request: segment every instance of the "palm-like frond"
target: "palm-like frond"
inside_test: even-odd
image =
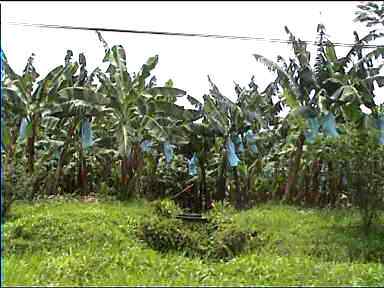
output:
[[[276,63],[261,55],[257,54],[253,54],[253,55],[257,61],[265,65],[270,71],[277,72],[279,78],[283,80],[283,84],[285,82],[284,88],[288,91],[292,91],[291,95],[296,99],[300,99],[302,98],[302,94],[299,89],[294,79],[282,68]]]
[[[366,27],[371,27],[380,24],[384,25],[384,3],[381,3],[381,6],[377,3],[370,1],[368,3],[359,5],[357,7],[361,10],[356,12],[357,17],[353,20],[356,22],[360,21],[358,22],[366,23]]]
[[[371,41],[384,36],[384,33],[377,33],[376,31],[372,31],[364,37],[360,39],[357,40],[355,44],[349,51],[346,55],[345,57],[339,59],[338,62],[344,67],[353,62],[353,57],[357,56],[361,51],[361,45],[367,44]]]
[[[378,47],[372,51],[371,51],[365,55],[360,59],[354,63],[353,62],[353,66],[349,69],[348,74],[350,74],[354,71],[357,71],[360,67],[363,64],[367,63],[372,60],[376,60],[381,57],[384,61],[384,46],[382,47]]]

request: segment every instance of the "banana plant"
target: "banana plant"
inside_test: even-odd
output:
[[[295,187],[304,145],[306,138],[309,143],[313,142],[320,127],[325,134],[332,137],[337,137],[336,122],[349,121],[358,121],[362,115],[360,104],[371,106],[373,101],[372,92],[373,81],[382,81],[380,77],[369,78],[360,73],[357,68],[363,63],[370,63],[372,59],[381,56],[383,51],[380,47],[363,57],[361,55],[361,45],[382,36],[373,32],[361,39],[357,39],[356,44],[345,57],[337,59],[333,44],[325,36],[325,29],[323,25],[318,25],[319,47],[314,68],[310,66],[310,54],[307,49],[306,43],[295,37],[286,26],[285,29],[289,36],[295,57],[294,59],[289,59],[289,64],[279,55],[277,63],[257,54],[253,54],[256,60],[266,65],[268,69],[277,72],[276,83],[278,87],[277,94],[291,110],[288,116],[294,126],[298,125],[300,133],[295,144],[296,149],[292,152],[287,182],[284,193],[284,199],[290,198]],[[347,71],[347,66],[355,55],[359,55],[360,59]],[[378,67],[373,68],[371,64],[372,71]]]
[[[187,185],[192,184],[192,189],[198,211],[210,209],[212,202],[212,194],[208,186],[208,178],[212,176],[211,174],[214,173],[211,168],[216,164],[213,148],[212,148],[215,142],[215,130],[210,127],[205,116],[201,110],[202,119],[201,119],[200,123],[190,123],[187,128],[189,141],[187,147],[183,149],[183,153],[188,157],[188,168],[190,179],[186,182]],[[199,100],[194,99],[194,103]],[[202,107],[201,102],[198,106]]]
[[[5,109],[4,96],[1,92],[1,200],[1,219],[3,223],[12,203],[15,199],[13,191],[10,189],[5,190],[5,181],[6,177],[10,177],[10,178],[14,184],[16,180],[15,165],[16,158],[15,155],[19,145],[17,145],[17,130],[15,127],[17,121],[16,116],[12,111],[8,111]],[[7,63],[7,59],[1,48],[1,86],[2,88],[7,86],[16,74]]]
[[[204,103],[203,107],[205,116],[205,120],[214,132],[216,139],[220,139],[221,146],[219,151],[222,152],[220,169],[222,178],[219,182],[223,185],[218,185],[217,189],[220,188],[224,188],[224,191],[216,191],[217,194],[221,194],[225,193],[226,187],[227,171],[229,170],[228,166],[231,166],[236,179],[235,188],[236,189],[235,196],[237,197],[236,202],[236,207],[241,208],[241,192],[238,171],[236,167],[239,163],[239,159],[234,148],[234,146],[232,134],[237,135],[235,119],[235,116],[242,112],[237,105],[228,98],[223,95],[215,84],[211,80],[208,75],[208,80],[210,84],[210,93],[204,96]]]
[[[1,104],[1,139],[2,141],[1,146],[2,150],[1,157],[5,156],[5,162],[7,163],[9,175],[13,175],[14,170],[13,166],[14,155],[16,150],[18,134],[17,125],[20,119],[18,117],[16,109],[12,109],[12,105],[9,105],[9,101],[5,101],[6,93],[4,93],[8,88],[11,84],[13,80],[17,79],[18,76],[12,69],[8,64],[7,59],[5,55],[1,49],[2,74],[1,85],[2,90],[1,97],[2,106]],[[13,106],[16,108],[19,106]]]
[[[243,124],[240,128],[241,133],[235,137],[235,145],[239,152],[239,157],[242,161],[240,169],[243,180],[243,189],[246,191],[244,195],[249,195],[247,203],[252,201],[250,192],[253,188],[266,167],[264,164],[270,161],[266,159],[274,147],[283,140],[279,135],[285,127],[282,119],[277,116],[282,111],[283,105],[282,101],[277,99],[273,101],[274,92],[276,84],[273,82],[268,85],[264,91],[259,92],[258,87],[254,81],[254,76],[248,86],[248,88],[242,87],[235,83],[235,90],[238,98],[237,103],[240,107],[245,117],[238,122]]]
[[[41,129],[41,123],[44,116],[44,112],[50,104],[55,101],[58,92],[66,83],[67,79],[66,75],[70,74],[76,67],[69,65],[65,67],[61,65],[54,68],[42,79],[38,81],[39,75],[33,66],[34,54],[29,58],[26,66],[21,76],[17,76],[5,60],[5,71],[8,76],[8,80],[2,88],[2,92],[4,96],[4,101],[5,109],[17,116],[20,126],[20,130],[19,141],[27,140],[26,152],[27,156],[27,170],[29,174],[33,175],[35,160],[35,145],[39,138],[39,134]]]
[[[109,110],[105,106],[105,100],[96,93],[96,85],[93,83],[95,70],[89,76],[86,67],[86,59],[83,53],[79,53],[79,62],[72,63],[71,59],[73,54],[69,49],[65,61],[65,66],[77,68],[67,71],[66,75],[67,83],[57,92],[56,101],[50,104],[45,112],[47,121],[44,122],[45,127],[51,138],[51,143],[62,143],[59,147],[58,160],[55,176],[54,186],[58,186],[58,184],[63,175],[65,162],[69,168],[79,166],[78,182],[83,192],[85,193],[89,192],[87,179],[88,173],[87,169],[86,156],[95,142],[99,140],[92,137],[92,132],[91,123],[108,115]],[[77,155],[78,160],[73,159]]]
[[[146,140],[152,140],[165,146],[169,143],[179,143],[184,137],[178,133],[180,125],[186,121],[193,121],[198,115],[195,111],[186,109],[175,104],[177,98],[186,96],[186,91],[172,87],[169,81],[167,86],[160,87],[155,85],[156,78],[147,79],[151,76],[151,71],[155,68],[158,62],[158,56],[150,57],[138,73],[130,74],[127,69],[125,49],[120,45],[116,45],[110,48],[99,32],[97,32],[99,39],[103,44],[105,51],[104,61],[110,65],[104,74],[100,69],[94,72],[100,83],[96,93],[108,101],[106,107],[111,110],[109,115],[113,120],[115,125],[112,133],[116,133],[119,153],[121,158],[121,185],[125,189],[130,181],[143,166],[142,150],[140,144]]]
[[[247,196],[250,185],[249,180],[241,190],[241,175],[248,175],[247,171],[248,167],[245,160],[257,151],[254,132],[264,128],[268,128],[276,120],[271,117],[261,117],[267,115],[266,111],[278,111],[279,105],[273,105],[272,100],[265,95],[261,95],[257,90],[257,86],[252,79],[250,86],[250,90],[240,88],[235,82],[235,90],[238,96],[235,102],[231,100],[220,92],[217,86],[208,78],[210,85],[210,93],[204,96],[204,102],[203,109],[206,122],[212,131],[211,135],[215,137],[220,145],[218,149],[220,158],[217,168],[218,177],[216,194],[221,196],[221,201],[225,195],[227,174],[231,169],[233,171],[235,186],[235,201],[237,209],[243,208],[247,202]]]

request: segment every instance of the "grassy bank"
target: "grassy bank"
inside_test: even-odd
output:
[[[122,204],[118,202],[102,203],[92,203],[53,201],[36,203],[16,203],[11,216],[5,225],[5,285],[12,285],[269,285],[382,285],[384,281],[384,229],[379,225],[368,235],[363,234],[359,227],[359,218],[356,212],[343,210],[333,211],[300,208],[270,204],[261,206],[233,215],[238,226],[251,227],[257,230],[264,243],[259,249],[247,252],[227,262],[213,261],[196,258],[188,258],[177,252],[163,254],[153,250],[137,237],[135,233],[138,224],[152,213],[147,203],[138,201]]]

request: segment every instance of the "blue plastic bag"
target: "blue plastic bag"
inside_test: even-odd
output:
[[[197,171],[198,159],[196,153],[194,153],[192,158],[189,160],[188,161],[188,172],[190,176],[194,176],[197,175]]]
[[[253,111],[251,112],[249,112],[248,116],[249,114],[249,118],[252,122],[253,121],[257,118],[257,113]]]
[[[306,140],[310,143],[314,143],[316,138],[319,132],[320,126],[320,125],[319,121],[317,117],[312,117],[307,119],[308,126],[308,130],[304,132]]]
[[[149,152],[151,150],[153,143],[152,141],[148,140],[144,140],[140,145],[143,152]]]
[[[380,145],[384,145],[384,116],[381,116],[378,120],[379,137],[379,143]]]
[[[240,135],[236,135],[235,137],[234,135],[233,141],[235,145],[238,145],[238,151],[240,152],[244,152],[244,147],[242,139]]]
[[[233,138],[234,145],[235,143],[237,145],[241,143],[241,139],[240,135],[235,135]]]
[[[250,149],[251,147],[251,151],[254,153],[257,153],[258,151],[257,145],[255,144],[251,144]]]
[[[63,147],[62,146],[58,148],[58,150],[57,148],[53,154],[53,159],[58,160],[59,160],[61,154],[63,150]]]
[[[348,183],[347,177],[344,175],[342,177],[342,185],[346,186]]]
[[[166,162],[169,163],[170,163],[173,157],[173,145],[171,145],[168,141],[163,144],[163,148],[165,156]]]
[[[3,63],[5,59],[2,48],[1,51],[1,65],[0,63],[1,67],[1,81],[4,81],[5,77],[5,72],[4,63]]]
[[[26,129],[28,125],[28,121],[25,117],[23,118],[22,118],[19,130],[19,139],[22,140],[25,138],[26,134]]]
[[[256,136],[251,129],[250,129],[245,132],[245,136],[247,143],[250,147],[250,148],[253,153],[257,153],[258,149],[256,143]]]
[[[237,156],[235,152],[235,146],[231,139],[228,139],[228,141],[226,145],[227,152],[227,156],[229,164],[231,167],[235,167],[239,165],[240,160]]]
[[[330,111],[323,119],[322,125],[324,133],[328,136],[333,137],[338,137],[339,135],[336,129],[336,124],[335,117]]]
[[[60,154],[59,150],[55,150],[55,151],[52,156],[53,159],[58,160],[59,160]]]
[[[241,153],[245,151],[244,146],[245,145],[241,142],[239,146],[238,151]]]
[[[93,144],[93,138],[91,124],[89,120],[85,119],[82,121],[81,130],[81,139],[83,148],[87,148],[92,146]]]

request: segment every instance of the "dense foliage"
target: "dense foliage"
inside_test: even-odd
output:
[[[98,37],[105,50],[104,61],[109,65],[105,72],[98,68],[91,72],[87,71],[85,54],[80,54],[78,61],[73,61],[73,52],[68,50],[63,63],[50,71],[43,79],[33,66],[34,54],[30,57],[21,75],[16,74],[2,52],[2,161],[4,166],[5,192],[2,203],[2,216],[8,213],[14,199],[34,199],[64,194],[109,196],[124,200],[134,197],[144,197],[150,199],[172,198],[186,210],[201,212],[211,208],[219,201],[228,201],[239,209],[249,208],[256,203],[269,200],[281,200],[297,204],[330,207],[355,205],[361,209],[365,226],[369,227],[383,205],[384,121],[384,107],[376,103],[375,86],[384,87],[384,77],[379,73],[383,65],[384,47],[378,47],[368,52],[361,46],[383,36],[382,32],[374,29],[362,38],[354,31],[356,43],[344,57],[337,55],[334,44],[327,38],[324,25],[318,25],[318,47],[313,65],[306,43],[297,38],[285,27],[292,45],[293,57],[287,60],[278,55],[276,62],[254,53],[254,58],[276,73],[276,79],[261,92],[253,77],[247,88],[235,84],[236,99],[231,99],[222,94],[209,77],[210,89],[201,102],[173,84],[170,80],[160,87],[151,72],[157,65],[159,56],[150,57],[137,73],[128,73],[126,53],[121,45],[109,46],[98,31]],[[382,24],[382,8],[373,3],[360,6],[358,21],[369,21],[369,27]],[[175,103],[183,99],[191,105],[190,109]],[[279,117],[282,110],[290,111],[286,117]],[[370,110],[370,114],[363,112],[362,106]]]
[[[208,75],[209,91],[201,97],[193,97],[170,80],[159,86],[152,72],[159,62],[158,54],[149,58],[137,72],[129,73],[126,52],[120,44],[110,47],[98,31],[97,36],[105,51],[102,66],[88,72],[85,54],[81,53],[75,62],[72,50],[67,51],[63,62],[43,77],[35,70],[33,53],[21,74],[15,72],[1,50],[1,199],[1,226],[4,238],[2,269],[6,285],[235,285],[377,285],[384,283],[384,213],[384,104],[379,103],[378,87],[384,88],[384,46],[363,47],[384,36],[384,3],[367,2],[359,5],[355,20],[365,24],[371,31],[362,38],[354,31],[355,43],[345,55],[340,56],[321,23],[317,28],[316,53],[310,53],[306,42],[299,39],[285,26],[292,50],[289,60],[280,56],[274,61],[256,53],[252,57],[277,76],[264,89],[260,89],[254,76],[246,87],[234,83],[235,99],[225,96]]]

